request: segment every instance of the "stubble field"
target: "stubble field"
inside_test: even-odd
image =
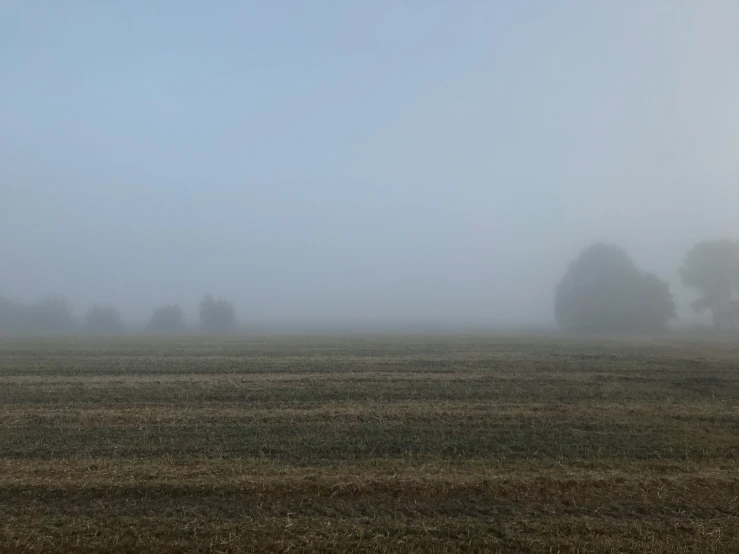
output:
[[[739,552],[739,344],[692,341],[577,341],[539,337],[185,338],[37,339],[0,341],[0,552],[647,552]]]

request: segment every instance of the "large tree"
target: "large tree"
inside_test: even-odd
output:
[[[200,304],[199,314],[201,327],[204,331],[218,333],[233,331],[236,326],[236,313],[233,305],[231,302],[221,298],[215,298],[211,295],[205,295]]]
[[[699,313],[710,309],[713,316],[714,326],[718,329],[727,324],[726,315],[731,313],[732,305],[739,295],[739,241],[725,239],[721,240],[704,241],[697,244],[688,252],[680,271],[681,278],[684,285],[697,291],[700,296],[693,304],[693,308]]]
[[[597,243],[584,249],[570,265],[565,275],[557,287],[555,298],[555,318],[565,330],[577,332],[610,333],[657,332],[666,330],[669,319],[675,316],[675,306],[668,284],[653,274],[642,271],[622,248],[611,244]]]

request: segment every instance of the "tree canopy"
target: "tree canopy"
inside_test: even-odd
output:
[[[653,274],[640,270],[625,250],[613,244],[597,243],[584,249],[572,263],[557,287],[555,297],[555,316],[558,323],[566,330],[577,332],[610,333],[657,332],[665,330],[670,319],[675,316],[675,305],[667,283]]]

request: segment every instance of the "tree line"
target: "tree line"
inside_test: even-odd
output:
[[[670,321],[676,318],[676,307],[668,282],[651,273],[641,270],[625,250],[615,244],[597,243],[584,249],[570,265],[555,290],[554,311],[556,321],[566,331],[581,333],[652,333],[665,331]],[[699,297],[692,305],[696,312],[711,312],[715,331],[739,332],[739,241],[724,239],[698,243],[688,251],[679,272],[683,284],[697,292]],[[0,296],[0,333],[65,333],[79,330],[92,333],[115,333],[125,330],[120,312],[112,305],[93,305],[79,320],[64,299],[51,297],[31,305],[16,302]],[[205,294],[199,305],[199,330],[210,333],[225,333],[234,331],[237,326],[236,313],[233,302]],[[147,330],[158,333],[180,333],[188,329],[183,310],[179,305],[171,304],[155,308],[147,323]]]
[[[554,306],[556,321],[566,330],[581,333],[625,333],[662,332],[666,330],[670,321],[676,317],[676,307],[668,282],[651,273],[642,271],[624,249],[616,245],[604,243],[596,243],[584,249],[571,264],[556,289]],[[724,239],[700,242],[687,252],[682,266],[678,270],[683,284],[697,293],[698,297],[691,307],[700,314],[709,310],[712,315],[714,330],[721,332],[739,332],[739,241]]]
[[[101,334],[112,334],[124,331],[125,327],[119,310],[111,305],[95,304],[83,314],[81,318],[76,317],[70,305],[64,298],[48,297],[35,304],[26,304],[10,300],[0,295],[0,332],[17,334],[34,333],[66,333],[78,331]],[[216,298],[211,295],[205,295],[199,305],[199,330],[211,333],[223,333],[235,331],[237,324],[236,313],[233,303],[222,298]],[[177,334],[186,331],[188,327],[183,310],[179,305],[170,304],[154,308],[146,326],[147,330],[152,332]]]

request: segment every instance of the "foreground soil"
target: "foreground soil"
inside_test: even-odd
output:
[[[519,337],[324,337],[267,339],[134,338],[103,340],[64,339],[6,340],[0,343],[0,552],[637,552],[642,553],[739,552],[739,344],[683,340],[641,341],[575,341]]]

